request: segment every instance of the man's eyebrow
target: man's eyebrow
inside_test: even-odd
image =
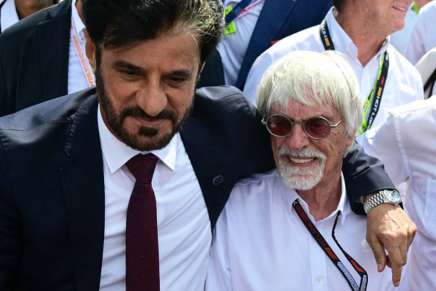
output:
[[[112,65],[113,68],[120,71],[127,71],[134,74],[140,75],[144,74],[144,70],[140,67],[136,66],[132,64],[122,60],[115,61]]]
[[[165,75],[173,77],[184,78],[186,79],[191,77],[192,75],[192,70],[186,69],[179,69],[181,70],[176,70],[169,72],[166,74]]]

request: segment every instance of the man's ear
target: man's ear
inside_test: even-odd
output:
[[[86,54],[90,64],[94,71],[96,70],[96,49],[94,44],[90,38],[88,33],[85,30],[86,47]]]

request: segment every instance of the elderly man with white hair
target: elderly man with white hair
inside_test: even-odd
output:
[[[293,52],[271,67],[262,79],[256,105],[263,116],[263,121],[271,136],[271,145],[277,169],[239,182],[234,188],[227,204],[217,223],[211,254],[211,258],[206,287],[206,291],[248,290],[252,291],[309,290],[390,290],[393,286],[388,271],[378,272],[376,262],[365,240],[366,221],[364,216],[358,216],[351,211],[341,170],[343,157],[353,142],[362,117],[356,79],[352,69],[344,59],[336,53]]]

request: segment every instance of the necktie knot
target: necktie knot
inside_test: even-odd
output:
[[[158,158],[152,154],[145,154],[147,155],[138,154],[129,160],[126,164],[129,170],[136,179],[136,183],[143,184],[151,184],[152,177],[155,169]]]

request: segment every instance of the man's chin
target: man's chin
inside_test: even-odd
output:
[[[291,177],[287,179],[287,185],[296,190],[304,190],[304,191],[313,189],[319,182],[317,178],[318,177],[310,176],[306,176],[302,177]]]
[[[163,148],[168,145],[174,135],[175,134],[165,134],[167,135],[162,135],[151,137],[139,135],[133,136],[129,141],[129,143],[125,142],[127,144],[131,147],[137,150],[142,151],[148,151],[157,150]]]
[[[175,133],[174,131],[160,132],[155,130],[151,130],[146,128],[142,128],[141,130],[132,133],[124,129],[116,133],[117,138],[122,142],[130,147],[139,151],[148,151],[157,150],[162,148],[168,145]]]

